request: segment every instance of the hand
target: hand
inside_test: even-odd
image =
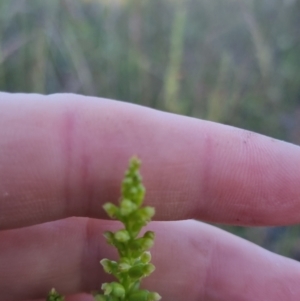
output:
[[[106,244],[101,234],[106,230],[115,229],[120,226],[107,219],[101,205],[108,201],[116,202],[119,196],[120,184],[129,159],[133,155],[138,155],[142,161],[142,173],[147,191],[146,203],[156,207],[156,221],[148,226],[157,233],[155,246],[152,251],[156,271],[144,282],[147,289],[159,292],[164,301],[211,301],[265,301],[300,300],[300,264],[296,261],[273,254],[255,245],[209,225],[186,219],[199,219],[204,221],[242,225],[286,225],[300,222],[300,147],[246,131],[210,122],[165,113],[125,103],[103,99],[64,94],[49,96],[13,94],[0,93],[0,300],[30,300],[44,297],[52,287],[67,295],[99,289],[106,276],[99,264],[100,259],[113,256],[113,248]],[[81,294],[66,299],[74,301],[93,300]]]

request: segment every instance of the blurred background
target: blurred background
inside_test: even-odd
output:
[[[15,92],[33,92],[42,93],[71,92],[117,99],[167,111],[223,123],[250,130],[295,143],[300,145],[300,0],[294,0],[53,0],[49,1],[31,0],[0,1],[0,90]],[[225,229],[275,252],[300,260],[300,227],[242,227],[220,226]]]

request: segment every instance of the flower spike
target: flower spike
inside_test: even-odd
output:
[[[124,228],[117,231],[115,233],[108,231],[104,233],[107,243],[116,247],[118,251],[120,258],[117,262],[102,258],[101,263],[106,272],[114,275],[120,282],[116,282],[106,283],[102,285],[103,294],[98,293],[94,295],[96,301],[157,301],[162,298],[158,293],[140,289],[141,279],[150,275],[155,270],[155,266],[151,262],[151,255],[148,249],[152,247],[154,242],[154,232],[148,231],[141,237],[138,236],[142,228],[150,222],[155,213],[154,207],[141,207],[145,196],[145,188],[142,183],[142,178],[139,172],[141,161],[134,156],[130,161],[128,169],[122,182],[121,192],[122,194],[120,201],[119,207],[111,203],[106,203],[103,207],[106,212],[111,218],[119,220],[123,223]]]

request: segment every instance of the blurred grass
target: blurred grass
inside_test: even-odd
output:
[[[184,46],[184,32],[187,20],[187,6],[185,0],[178,0],[175,5],[176,5],[176,10],[174,14],[172,23],[172,27],[170,35],[169,59],[166,65],[167,66],[165,74],[164,83],[164,91],[163,98],[166,110],[176,113],[180,113],[184,110],[183,106],[184,104],[179,98],[179,92],[181,76],[181,68],[183,56]]]
[[[0,1],[0,90],[44,93],[71,92],[118,99],[168,111],[202,118],[236,126],[300,144],[300,0],[114,0],[53,0],[49,1],[29,0]],[[226,229],[276,252],[300,259],[299,227],[249,228],[226,226]]]

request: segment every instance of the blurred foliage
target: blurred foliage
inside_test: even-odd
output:
[[[220,122],[255,131],[299,144],[300,138],[300,0],[98,0],[53,0],[49,1],[29,0],[0,1],[0,90],[44,93],[71,92],[123,100],[163,110]],[[272,250],[299,259],[300,253],[299,227],[261,228],[239,228],[230,226],[225,228]]]

